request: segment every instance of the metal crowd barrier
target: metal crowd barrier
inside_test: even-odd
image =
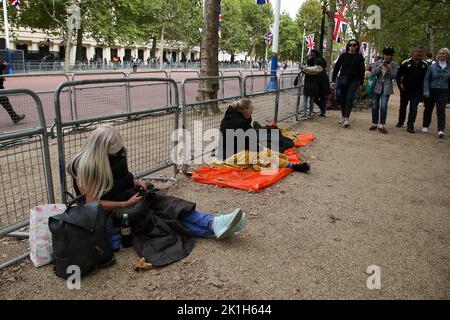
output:
[[[183,118],[182,122],[183,134],[183,164],[182,169],[183,173],[188,174],[188,170],[194,160],[196,163],[201,164],[205,156],[211,155],[215,147],[214,142],[218,141],[208,141],[209,138],[204,135],[207,131],[213,135],[217,134],[225,111],[233,100],[238,99],[242,97],[242,84],[241,77],[237,76],[226,76],[224,77],[210,77],[190,78],[184,79],[181,86],[182,98],[182,112]],[[214,82],[223,88],[225,86],[224,90],[219,88],[217,99],[203,99],[196,96],[201,90],[201,86],[206,82]],[[228,89],[225,85],[229,83]]]
[[[0,219],[0,237],[4,237],[21,228],[26,227],[29,223],[29,212],[31,208],[44,203],[54,203],[54,194],[47,129],[42,103],[37,94],[27,89],[12,89],[8,90],[0,90],[0,96],[3,101],[7,98],[22,96],[22,101],[29,100],[33,101],[39,120],[39,125],[34,128],[20,130],[12,132],[0,133]],[[29,252],[0,265],[1,270],[27,257]]]
[[[252,75],[244,77],[243,88],[243,95],[253,101],[254,109],[252,119],[261,123],[262,124],[266,123],[270,124],[274,121],[277,121],[279,102],[278,76],[275,76],[276,88],[275,90],[269,90],[268,87],[271,75],[263,74],[265,75]]]
[[[48,124],[52,123],[54,118],[54,111],[53,96],[55,87],[62,82],[70,80],[70,75],[63,73],[41,73],[37,74],[33,74],[31,83],[26,89],[31,90],[37,95],[42,103],[45,119]],[[35,111],[35,108],[26,104],[23,100],[24,96],[22,95],[9,97],[11,104],[16,112],[26,114],[26,118],[25,121],[28,127],[40,124],[40,120]],[[30,75],[24,74],[16,74],[12,75],[1,75],[6,80],[5,85],[6,88],[24,88],[23,78],[30,78]],[[7,114],[2,112],[0,115],[0,127],[5,128],[12,129],[10,120]],[[71,103],[71,93],[65,90],[63,104],[72,108]],[[22,124],[19,128],[23,128]]]
[[[67,175],[66,168],[67,163],[79,151],[92,130],[102,124],[110,124],[116,127],[121,134],[127,147],[129,171],[134,173],[136,177],[143,177],[167,169],[173,168],[173,172],[170,177],[152,178],[159,180],[174,181],[177,173],[177,165],[175,161],[177,152],[177,141],[172,140],[173,131],[178,129],[179,117],[179,102],[178,87],[174,80],[163,78],[139,78],[133,79],[128,78],[124,79],[106,79],[71,81],[61,84],[55,91],[56,134],[58,145],[59,173],[62,192],[73,189],[73,180]],[[137,111],[126,111],[126,101],[121,101],[122,107],[119,113],[109,110],[102,116],[89,117],[73,120],[64,118],[61,109],[61,93],[67,88],[73,87],[79,95],[79,99],[84,98],[86,105],[96,108],[117,99],[117,96],[110,96],[109,92],[96,96],[95,101],[90,101],[89,86],[103,86],[115,84],[124,85],[142,83],[155,84],[160,83],[163,87],[170,83],[174,98],[174,104],[160,108],[153,108],[150,103],[157,103],[151,90],[147,90],[147,96],[140,97],[149,104],[147,108]],[[133,104],[130,109],[133,110]]]
[[[277,121],[284,121],[294,117],[297,122],[299,120],[298,115],[300,111],[301,100],[302,94],[303,85],[301,83],[301,77],[299,77],[297,86],[293,85],[295,80],[300,73],[281,73],[279,77],[279,106],[278,110]]]

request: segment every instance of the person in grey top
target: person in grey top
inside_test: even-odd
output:
[[[374,130],[378,129],[382,134],[387,134],[388,132],[385,127],[387,115],[388,103],[390,96],[394,93],[392,80],[396,78],[398,69],[397,63],[392,60],[394,53],[394,47],[385,47],[383,50],[383,58],[375,63],[374,67],[371,74],[372,75],[377,77],[373,92],[372,101],[372,125],[368,130]]]

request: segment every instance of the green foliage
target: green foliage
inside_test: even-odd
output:
[[[281,45],[279,47],[279,56],[281,60],[288,60],[295,61],[299,60],[299,56],[301,55],[301,45],[303,30],[301,32],[298,25],[295,21],[294,22],[288,14],[282,14],[280,18],[280,25],[279,40]]]

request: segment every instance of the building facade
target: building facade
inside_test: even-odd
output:
[[[65,56],[65,47],[63,41],[60,37],[49,36],[42,31],[25,28],[12,29],[10,35],[10,40],[9,49],[23,50],[25,61],[40,61],[47,56],[51,56],[60,61],[64,60]],[[93,39],[88,37],[82,41],[82,60],[87,61],[98,59],[105,60],[111,62],[115,56],[124,61],[128,61],[132,59],[146,61],[151,57],[152,46],[144,44],[107,46],[98,43]],[[166,42],[164,45],[164,50],[163,61],[179,62],[192,61],[200,59],[200,47],[195,47],[189,50],[179,49],[183,46],[177,46],[172,43]],[[158,41],[155,53],[155,57],[158,61],[161,57],[160,44]],[[5,49],[6,45],[4,35],[0,34],[0,49]],[[75,57],[76,47],[73,45],[71,53],[71,64],[75,63]]]

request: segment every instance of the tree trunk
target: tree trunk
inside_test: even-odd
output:
[[[327,14],[327,36],[326,34],[327,46],[324,55],[327,65],[327,69],[330,70],[332,61],[333,45],[334,43],[333,38],[335,25],[334,14],[336,10],[336,2],[334,1],[330,1]]]
[[[205,0],[204,7],[203,29],[201,47],[201,57],[200,76],[205,77],[218,76],[219,74],[218,60],[219,50],[218,24],[219,12],[219,1],[215,0]],[[217,99],[217,93],[219,89],[219,80],[207,80],[199,82],[199,88],[197,98],[198,101],[205,101]],[[212,103],[202,110],[207,113],[209,109],[215,113],[220,111],[217,103]]]
[[[153,36],[152,39],[152,43],[151,58],[153,58],[153,60],[156,56],[156,54],[157,40],[155,36]]]
[[[68,24],[68,29],[66,41],[65,50],[65,55],[64,72],[68,73],[69,72],[70,72],[71,51],[72,44],[73,30],[73,24],[71,23]]]
[[[165,27],[163,23],[161,32],[160,47],[160,68],[161,70],[164,69],[164,37]]]
[[[82,26],[81,28],[77,30],[77,45],[75,61],[77,62],[81,62],[83,58],[82,55],[82,45],[83,35],[83,31]]]
[[[427,28],[427,37],[428,41],[427,48],[429,53],[431,53],[434,58],[434,32],[433,27],[429,25]]]

